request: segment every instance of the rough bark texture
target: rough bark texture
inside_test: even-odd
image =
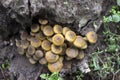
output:
[[[102,22],[101,21],[101,15],[103,15],[103,11],[107,11],[105,7],[107,6],[107,10],[111,6],[106,4],[109,0],[67,0],[0,0],[0,33],[3,38],[7,39],[13,37],[13,35],[16,36],[16,32],[17,34],[20,29],[25,29],[26,27],[30,27],[32,20],[35,16],[39,16],[39,17],[48,19],[49,21],[58,23],[70,27],[76,31],[77,32],[82,34],[83,36],[86,32],[87,31],[92,30],[97,31],[99,28]],[[6,57],[11,60],[10,61],[11,63],[9,69],[10,72],[13,77],[12,78],[11,76],[12,80],[16,80],[14,79],[17,78],[17,80],[37,80],[37,79],[39,75],[42,71],[42,67],[39,65],[31,65],[25,57],[21,56],[19,56],[16,50],[14,43],[14,42],[15,41],[6,43],[6,42],[1,40],[1,44],[0,47],[4,48],[2,49],[0,49],[0,58],[4,58]],[[13,43],[13,44],[11,47],[10,44]]]

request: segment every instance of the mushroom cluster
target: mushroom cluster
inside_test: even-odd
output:
[[[97,39],[97,35],[94,31],[90,31],[86,33],[85,37],[81,37],[83,36],[77,34],[69,28],[67,27],[63,27],[60,25],[56,24],[53,26],[49,25],[48,22],[49,24],[48,20],[44,19],[40,19],[38,20],[39,24],[33,24],[31,27],[31,31],[29,33],[26,31],[20,31],[20,40],[16,39],[16,42],[17,50],[20,55],[24,55],[28,58],[30,63],[32,64],[36,64],[38,62],[43,65],[47,65],[48,68],[50,72],[58,72],[62,69],[63,65],[63,62],[69,60],[76,59],[80,60],[84,58],[85,55],[84,54],[83,49],[86,49],[88,45],[87,46],[87,42],[92,43],[90,44],[96,43]]]

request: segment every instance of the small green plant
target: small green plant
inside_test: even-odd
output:
[[[9,65],[9,61],[7,60],[5,60],[5,62],[1,64],[0,68],[1,66],[1,69],[5,70],[4,69],[8,68]]]
[[[73,80],[83,80],[82,77],[83,79],[84,75],[81,71],[77,71],[73,74],[76,74],[73,76]]]
[[[57,72],[53,72],[55,73],[50,74],[52,75],[48,74],[42,74],[39,76],[43,79],[48,80],[63,80],[60,76],[59,78],[59,73]]]

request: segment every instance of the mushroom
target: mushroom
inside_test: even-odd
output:
[[[54,44],[58,46],[62,45],[64,42],[64,38],[62,34],[55,34],[52,38],[53,45]]]
[[[35,36],[36,33],[32,32],[30,32],[31,37],[32,36]]]
[[[39,61],[39,63],[43,65],[46,64],[47,64],[47,62],[45,58],[41,58]]]
[[[46,51],[47,51],[51,49],[51,42],[47,40],[43,40],[42,44],[41,45],[42,49]]]
[[[62,34],[65,35],[67,31],[71,31],[70,30],[68,27],[64,27],[62,31]]]
[[[36,48],[40,47],[41,43],[41,40],[37,38],[32,38],[30,42],[32,46]]]
[[[55,26],[54,24],[53,31],[56,33],[62,33],[62,26],[56,24]]]
[[[77,57],[75,58],[81,60],[85,57],[84,51],[79,51],[79,53]]]
[[[20,40],[21,45],[20,43],[20,45],[23,49],[27,49],[29,45],[29,41],[25,40]]]
[[[57,46],[53,44],[51,46],[51,51],[56,54],[60,54],[62,51],[62,46]]]
[[[90,31],[86,34],[86,38],[91,44],[96,43],[97,39],[97,35],[94,31]]]
[[[33,59],[36,61],[37,61],[41,58],[39,58],[35,55],[33,55]]]
[[[30,56],[28,52],[26,52],[26,56],[27,58],[31,58],[31,54]]]
[[[31,27],[31,31],[34,33],[38,32],[40,28],[38,24],[33,24]]]
[[[78,55],[78,50],[79,49],[70,47],[66,49],[66,55],[71,58],[76,58]]]
[[[38,22],[43,25],[46,25],[48,22],[48,20],[44,19],[39,19],[39,21]]]
[[[46,37],[48,41],[52,42],[52,37],[50,36],[51,37]]]
[[[36,50],[35,55],[38,59],[42,58],[43,56],[44,55],[42,50]]]
[[[24,55],[25,51],[25,49],[21,47],[17,47],[17,50],[20,55]]]
[[[31,39],[34,38],[33,36],[29,35],[27,37],[28,42],[29,41],[33,40]]]
[[[63,54],[64,56],[66,51],[67,45],[68,44],[64,43],[60,46],[62,46],[62,52],[59,54],[63,56]]]
[[[45,57],[47,61],[47,62],[52,63],[56,62],[59,58],[59,55],[57,55],[51,52],[51,51],[47,51],[49,52],[46,52]]]
[[[44,40],[46,38],[44,34],[43,35],[42,31],[39,31],[39,32],[35,34],[35,37],[41,40]]]
[[[81,49],[86,49],[87,48],[87,44],[85,40],[84,40],[82,36],[77,36],[74,42],[73,41],[74,46],[75,46]]]
[[[44,25],[43,31],[44,35],[48,36],[52,36],[54,33],[52,27],[50,25],[46,25],[45,27]]]
[[[62,69],[63,65],[63,63],[62,62],[58,60],[57,62],[53,63],[48,63],[48,67],[49,71],[53,73],[54,72],[58,72]]]
[[[19,40],[15,39],[16,43],[17,48],[18,47],[21,47],[21,40]]]
[[[65,39],[70,42],[72,42],[76,39],[76,35],[75,32],[71,31],[67,31],[65,35]]]
[[[69,61],[70,60],[71,60],[73,59],[67,56],[65,56],[65,59]]]
[[[36,64],[38,62],[32,58],[29,58],[29,62],[32,64]]]
[[[29,34],[25,31],[20,31],[20,39],[22,40],[26,40],[28,35]]]
[[[29,45],[27,50],[27,54],[29,54],[31,56],[35,54],[35,48],[33,46]]]

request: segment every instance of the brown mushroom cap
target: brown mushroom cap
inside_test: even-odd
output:
[[[47,51],[51,49],[51,42],[47,40],[43,40],[42,44],[41,45],[42,49],[46,51]]]
[[[32,38],[32,40],[30,42],[32,46],[36,48],[40,47],[41,43],[41,40],[37,38]]]
[[[62,26],[56,24],[55,26],[54,24],[53,31],[56,33],[62,33]]]
[[[71,31],[67,31],[65,35],[65,39],[70,42],[72,42],[76,39],[76,35],[75,32]]]
[[[35,34],[35,37],[41,40],[44,40],[45,39],[45,35],[41,32],[43,31],[39,31],[39,32]]]
[[[52,38],[53,45],[54,44],[58,46],[62,45],[64,42],[64,38],[62,34],[55,34]]]
[[[20,55],[24,55],[25,51],[25,49],[21,47],[17,47],[17,50]]]
[[[36,57],[40,59],[40,58],[44,57],[42,56],[44,55],[42,50],[36,50],[35,55]]]
[[[52,27],[50,25],[46,25],[45,27],[44,25],[43,31],[44,35],[48,36],[52,36],[54,33]]]
[[[60,46],[62,46],[62,53],[61,51],[60,55],[65,55],[66,51],[67,45],[68,44],[64,43]]]
[[[21,40],[19,40],[15,39],[16,43],[17,48],[18,47],[21,47]]]
[[[60,54],[62,51],[62,46],[57,46],[53,44],[51,46],[51,51],[56,54]]]
[[[27,50],[27,54],[31,55],[31,56],[35,54],[35,48],[33,46],[29,45]]]
[[[50,72],[58,72],[62,69],[63,65],[64,64],[60,61],[58,61],[54,63],[48,63],[48,68]]]
[[[32,58],[29,58],[29,62],[32,64],[36,64],[37,61]]]
[[[65,35],[67,31],[71,31],[70,30],[68,27],[64,27],[62,31],[62,34]]]
[[[59,55],[57,55],[51,52],[51,51],[47,51],[49,52],[46,52],[45,57],[47,61],[47,62],[52,63],[56,62],[59,58]]]
[[[29,41],[25,40],[21,40],[20,42],[21,42],[20,46],[24,49],[27,49],[29,45]]]
[[[91,43],[94,44],[92,43],[96,43],[97,39],[97,34],[93,31],[89,31],[86,35],[87,40]]]
[[[82,49],[86,49],[87,48],[87,44],[83,38],[81,37],[83,36],[77,36],[74,42],[73,41],[74,46],[75,46]]]
[[[31,31],[34,33],[38,32],[40,28],[38,24],[35,24],[31,26]]]
[[[39,61],[39,63],[43,65],[46,64],[47,64],[47,62],[45,58],[41,58]]]
[[[39,23],[43,25],[46,25],[48,22],[48,20],[44,19],[39,19]]]
[[[26,40],[28,35],[29,34],[25,31],[20,31],[20,39],[22,40]]]
[[[81,60],[85,57],[84,51],[79,51],[79,53],[77,57],[75,58]]]
[[[71,58],[74,58],[78,56],[78,49],[76,48],[74,48],[70,47],[72,48],[67,48],[66,51],[66,55]]]

